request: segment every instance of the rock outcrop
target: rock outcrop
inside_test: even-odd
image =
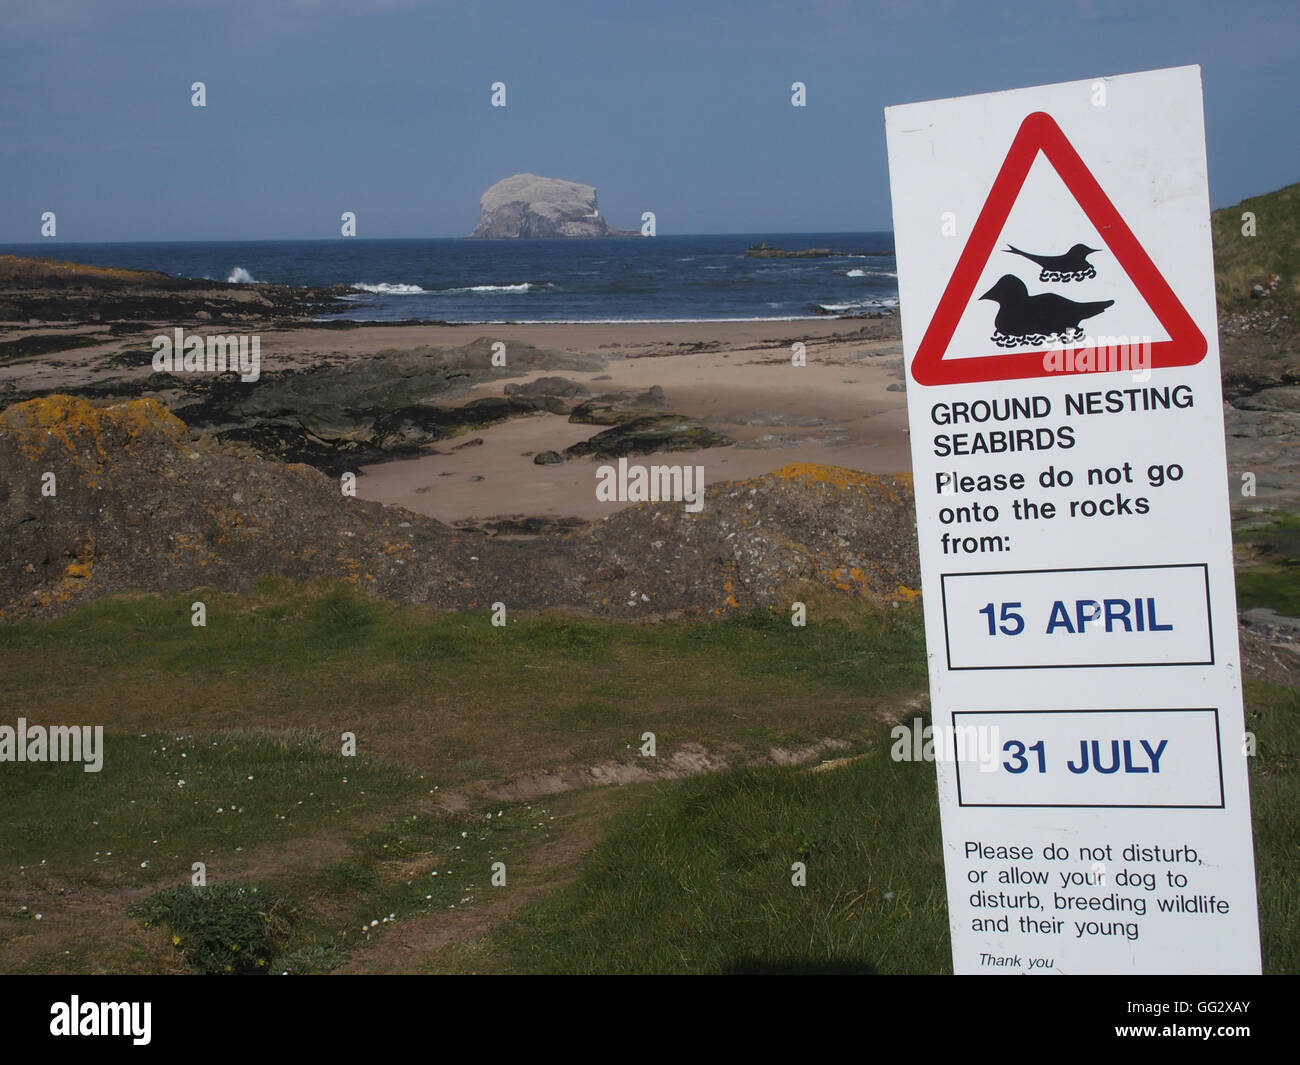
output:
[[[176,277],[157,272],[131,270],[8,255],[0,257],[0,322],[74,322],[91,323],[164,322],[178,324],[191,321],[253,325],[282,319],[301,320],[346,307],[340,298],[350,293],[346,286],[308,287],[250,283],[228,283]],[[9,355],[41,353],[38,349],[5,351]]]
[[[471,237],[476,238],[554,238],[624,236],[638,236],[638,232],[614,229],[599,214],[594,186],[524,173],[514,175],[492,185],[482,196],[480,217]]]
[[[0,413],[0,622],[59,614],[102,595],[205,587],[233,591],[250,589],[262,574],[352,583],[384,598],[451,609],[483,609],[501,599],[523,610],[564,609],[612,617],[664,616],[678,612],[711,616],[755,606],[789,607],[789,586],[810,583],[860,599],[897,602],[915,598],[918,575],[910,477],[872,477],[833,467],[790,465],[764,477],[709,485],[701,513],[686,512],[682,503],[642,503],[586,526],[542,531],[533,541],[505,541],[340,493],[338,481],[310,468],[199,450],[188,439],[188,427],[149,398],[101,408],[80,399],[54,395],[14,405]]]

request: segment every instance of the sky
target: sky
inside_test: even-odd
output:
[[[1294,0],[1233,5],[1203,0],[1045,0],[1022,2],[613,0],[598,3],[522,0],[0,0],[0,243],[38,241],[43,211],[55,211],[59,242],[337,238],[342,211],[357,212],[357,237],[459,237],[473,230],[482,191],[499,179],[523,171],[596,185],[602,214],[616,227],[639,228],[642,211],[655,211],[658,234],[888,231],[891,217],[882,108],[888,105],[1189,64],[1203,67],[1211,204],[1217,208],[1300,180],[1300,9]],[[790,106],[794,81],[807,85],[807,107]],[[506,107],[491,107],[492,83],[506,83]],[[190,105],[195,80],[206,84],[206,108]]]

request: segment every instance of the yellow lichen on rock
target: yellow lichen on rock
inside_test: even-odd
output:
[[[842,491],[852,487],[864,488],[873,487],[885,489],[893,500],[897,498],[893,490],[895,482],[902,482],[911,487],[911,474],[898,474],[886,476],[875,475],[838,466],[797,462],[788,464],[772,472],[769,476],[789,481],[797,480],[820,485],[828,485]]]
[[[81,398],[55,394],[12,405],[0,413],[0,432],[12,435],[26,458],[37,461],[52,445],[61,445],[73,458],[74,464],[83,469],[98,469],[108,457],[104,447],[104,436],[108,431],[120,438],[126,450],[143,436],[161,434],[173,442],[179,442],[186,432],[185,424],[152,399],[142,398],[98,409]]]

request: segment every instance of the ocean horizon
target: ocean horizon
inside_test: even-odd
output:
[[[342,285],[350,289],[346,309],[326,318],[373,322],[436,321],[459,323],[786,321],[894,310],[898,301],[893,235],[886,231],[835,233],[765,233],[576,239],[338,238],[315,240],[124,242],[81,243],[53,241],[0,245],[0,253],[167,273],[179,277],[228,282],[320,286]],[[788,251],[823,247],[843,254],[817,258],[746,258],[746,249],[762,241]]]

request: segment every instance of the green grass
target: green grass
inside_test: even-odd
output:
[[[683,620],[647,625],[552,616],[516,616],[508,626],[492,627],[489,612],[456,614],[398,607],[369,600],[345,586],[328,589],[267,580],[249,597],[204,590],[160,596],[100,600],[57,620],[0,626],[0,673],[8,681],[0,697],[0,716],[13,716],[37,705],[51,721],[76,721],[93,705],[100,723],[117,732],[152,732],[161,719],[177,731],[312,730],[329,737],[353,730],[361,750],[414,764],[446,784],[472,780],[485,763],[509,774],[560,766],[603,745],[607,757],[625,757],[627,736],[655,730],[661,744],[736,742],[758,753],[744,736],[765,728],[794,744],[856,733],[869,700],[881,700],[925,685],[923,633],[919,608],[858,608],[835,617],[813,610],[807,628],[792,627],[785,612],[761,611],[714,622]],[[206,603],[207,627],[191,626],[191,602]]]
[[[1300,565],[1275,565],[1263,564],[1244,570],[1237,575],[1237,593],[1239,606],[1244,609],[1267,607],[1287,617],[1300,617]]]
[[[147,969],[170,955],[172,934],[189,946],[209,888],[189,888],[192,861],[207,862],[209,883],[235,895],[217,908],[218,926],[249,932],[243,887],[271,893],[294,917],[262,952],[268,972],[325,972],[348,962],[382,969],[387,941],[413,923],[503,900],[522,886],[530,902],[460,946],[430,946],[421,964],[434,971],[609,972],[948,972],[950,961],[933,765],[890,761],[887,725],[870,715],[922,691],[926,670],[919,609],[814,611],[809,629],[793,629],[783,614],[756,612],[717,622],[682,621],[642,626],[555,617],[522,618],[498,630],[483,616],[416,611],[367,600],[350,591],[268,582],[245,598],[204,593],[101,601],[56,621],[0,627],[0,721],[109,724],[103,772],[65,764],[12,764],[0,777],[0,951],[49,934],[13,966],[23,972],[90,971],[126,962]],[[634,763],[642,730],[656,731],[661,758],[689,739],[750,752],[838,734],[865,756],[825,773],[785,768],[737,769],[692,779],[574,792],[526,803],[473,802],[465,815],[440,815],[436,790],[533,771],[554,751]],[[1266,970],[1300,973],[1300,695],[1288,687],[1247,684],[1248,726],[1260,739],[1250,766]],[[54,919],[38,927],[19,901],[52,906],[67,883],[108,893],[122,913],[139,892],[175,887],[140,940],[94,942],[94,931],[58,934]],[[1286,542],[1287,518],[1238,538],[1253,550]],[[345,721],[357,732],[360,754],[343,759],[338,736]],[[208,602],[209,628],[190,626],[189,602]],[[492,862],[505,862],[509,887],[490,885]],[[552,848],[567,841],[580,851],[597,841],[579,862]],[[792,862],[807,863],[807,886],[791,885]],[[214,946],[200,966],[229,963]]]
[[[1243,523],[1233,531],[1234,542],[1239,545],[1246,545],[1257,548],[1268,554],[1292,560],[1300,560],[1300,514],[1281,513],[1269,516],[1265,521]]]
[[[1287,616],[1300,618],[1300,515],[1283,514],[1258,523],[1244,522],[1234,532],[1234,542],[1242,562],[1237,573],[1238,604],[1242,608],[1267,607]]]
[[[450,954],[441,966],[450,971],[653,973],[822,972],[930,973],[951,971],[934,772],[930,764],[890,762],[882,732],[880,747],[866,757],[824,774],[788,769],[737,770],[654,787],[618,818],[603,841],[583,861],[578,883],[532,906],[495,935]],[[1247,726],[1260,740],[1250,768],[1264,971],[1300,974],[1300,694],[1289,687],[1247,683]],[[807,863],[807,887],[797,888],[790,883],[792,861]]]
[[[1294,317],[1300,308],[1300,184],[1293,184],[1267,194],[1247,199],[1234,206],[1213,212],[1212,225],[1218,306],[1222,312],[1240,312],[1264,305]],[[1251,300],[1251,284],[1266,282],[1273,273],[1283,278],[1280,289],[1266,300]],[[1249,211],[1256,215],[1256,236],[1242,235],[1242,214]]]
[[[892,762],[884,749],[824,774],[774,768],[736,770],[655,788],[618,819],[607,836],[583,861],[580,880],[572,887],[531,907],[499,937],[492,967],[513,971],[573,973],[945,972],[951,970],[934,773],[929,764]],[[792,884],[794,862],[806,864],[806,887]]]
[[[304,900],[299,928],[270,966],[269,972],[310,973],[328,971],[347,958],[350,951],[360,950],[363,961],[366,947],[409,919],[483,904],[497,891],[505,891],[526,865],[528,849],[549,839],[554,817],[551,802],[500,804],[454,820],[408,813],[354,842],[351,855],[307,876],[279,880],[277,889]],[[504,864],[505,885],[492,885],[493,863]]]
[[[193,861],[212,862],[214,856],[347,823],[422,788],[418,775],[409,769],[364,756],[342,758],[339,745],[311,735],[265,735],[241,732],[218,735],[181,735],[159,732],[147,735],[105,734],[102,770],[88,774],[79,763],[13,763],[0,776],[0,885],[34,874],[71,877],[100,887],[155,883],[161,875],[188,883]],[[49,721],[39,710],[28,710],[30,725]]]
[[[1300,974],[1300,815],[1300,693],[1291,687],[1246,681],[1246,729],[1258,737],[1258,751],[1250,760],[1252,809],[1265,972]]]

